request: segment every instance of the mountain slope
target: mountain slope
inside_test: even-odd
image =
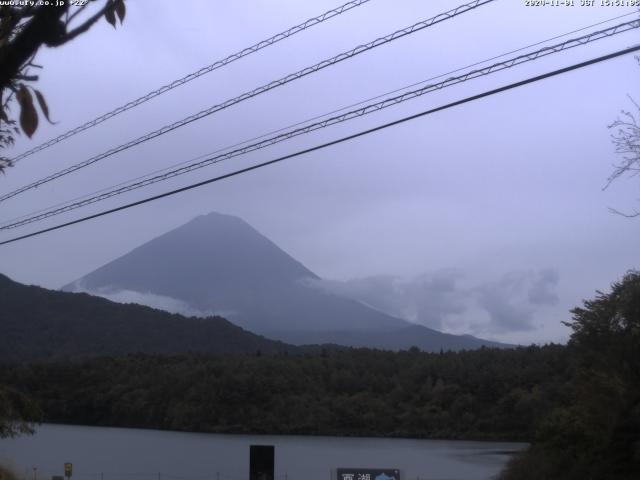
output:
[[[222,353],[254,353],[258,351],[265,353],[296,352],[298,348],[250,333],[220,317],[198,318],[189,318],[139,305],[114,303],[105,299],[84,294],[60,292],[19,284],[0,274],[0,362],[15,362],[108,355],[119,355],[138,352],[149,353],[174,353],[197,352]]]
[[[158,298],[180,304],[189,311],[201,315],[219,314],[248,330],[270,337],[297,344],[333,343],[343,345],[398,349],[414,346],[430,351],[467,349],[502,345],[468,336],[449,335],[393,317],[354,300],[337,295],[316,286],[320,278],[238,217],[212,213],[194,219],[186,224],[148,242],[63,288],[68,291],[83,291],[116,299],[132,294],[136,302],[157,305]]]
[[[148,242],[63,288],[68,291],[84,291],[100,294],[129,291],[163,296],[178,300],[201,312],[209,313],[218,312],[235,323],[256,332],[267,335],[275,331],[315,331],[353,329],[384,329],[408,326],[407,322],[369,308],[356,301],[340,297],[309,286],[307,282],[319,278],[242,220],[232,216],[212,213],[205,216],[200,216],[186,224]]]
[[[204,309],[216,307],[228,297],[237,298],[241,292],[250,292],[265,285],[291,283],[304,278],[317,278],[316,276],[239,218],[213,213],[197,217],[186,224],[152,240],[83,277],[79,281],[80,286],[90,290],[110,287],[157,294],[182,300],[197,308]],[[78,282],[64,286],[64,290],[74,289]]]

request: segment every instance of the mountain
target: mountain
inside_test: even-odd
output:
[[[241,219],[232,216],[213,213],[205,216],[200,216],[180,227],[152,240],[63,288],[67,291],[84,291],[108,295],[124,291],[163,297],[176,300],[201,313],[216,312],[244,327],[263,334],[288,331],[395,328],[409,325],[403,321],[368,308],[358,302],[320,291],[307,285],[309,281],[319,279],[316,275],[287,254]]]
[[[48,290],[40,287],[21,285],[0,274],[0,362],[20,362],[85,357],[101,355],[120,355],[139,352],[164,354],[194,352],[225,353],[255,353],[259,351],[267,354],[285,352],[296,353],[299,348],[250,333],[220,317],[190,318],[138,305],[117,303],[82,293],[71,293]]]
[[[141,303],[177,305],[176,311],[187,311],[202,315],[218,314],[247,329],[266,336],[296,343],[324,343],[328,339],[337,344],[386,348],[408,348],[414,345],[427,350],[474,348],[500,345],[472,337],[449,335],[396,318],[369,307],[355,300],[336,295],[313,285],[320,278],[240,218],[212,212],[196,218],[184,225],[154,239],[64,287],[66,291],[83,291],[116,299],[129,298]]]

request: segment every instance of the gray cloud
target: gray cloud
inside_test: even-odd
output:
[[[457,282],[462,276],[460,272],[453,270],[443,270],[430,275],[422,275],[413,279],[405,279],[395,276],[376,276],[349,280],[344,282],[328,280],[310,281],[311,284],[326,291],[357,300],[373,308],[394,316],[437,329],[442,329],[445,325],[448,315],[463,313],[466,309],[463,297]]]
[[[73,289],[74,292],[82,292],[102,297],[114,302],[126,304],[132,303],[147,306],[172,313],[176,313],[186,316],[205,317],[218,315],[231,320],[232,320],[236,312],[230,311],[199,310],[193,307],[187,303],[178,299],[167,296],[159,295],[148,292],[141,292],[130,290],[115,289],[108,287],[92,290],[84,287],[76,282]]]
[[[344,282],[327,280],[312,281],[313,285],[326,291],[354,299],[386,313],[439,330],[450,331],[463,327],[477,334],[518,332],[536,330],[535,315],[542,307],[556,304],[558,299],[555,291],[558,281],[558,273],[553,269],[514,271],[503,274],[499,279],[470,286],[465,274],[461,270],[446,269],[408,279],[395,276],[376,276],[349,280]]]
[[[456,269],[444,269],[410,278],[388,275],[374,276],[344,281],[326,280],[305,280],[306,284],[340,296],[354,299],[382,312],[442,331],[455,331],[460,329],[478,334],[500,334],[536,330],[535,313],[544,307],[557,304],[558,298],[555,291],[559,278],[557,271],[552,269],[510,271],[504,274],[497,280],[470,285],[464,272]],[[134,303],[188,316],[204,317],[216,314],[233,320],[235,311],[202,311],[178,299],[150,293],[108,288],[89,290],[77,284],[75,290],[97,295],[119,303]]]
[[[462,314],[468,309],[465,303],[464,292],[458,284],[463,277],[462,273],[455,270],[443,270],[430,275],[421,275],[412,282],[408,282],[405,286],[408,298],[413,300],[415,311],[413,320],[426,326],[437,329],[445,329],[447,320],[451,315]]]
[[[538,272],[537,276],[528,292],[528,298],[530,303],[534,305],[556,305],[559,300],[558,296],[554,290],[557,286],[559,277],[557,272],[552,269],[545,269]]]
[[[505,274],[499,281],[486,283],[476,288],[474,292],[479,306],[486,311],[490,318],[490,322],[482,327],[486,331],[500,333],[512,331],[528,331],[534,329],[532,321],[534,310],[528,302],[522,302],[522,294],[525,288],[524,283],[525,279],[520,274]]]
[[[558,282],[558,273],[553,269],[543,269],[538,271],[529,270],[525,271],[514,271],[506,273],[497,281],[487,282],[474,289],[474,294],[480,307],[486,311],[490,318],[490,322],[484,326],[483,330],[492,333],[502,333],[534,330],[536,326],[534,322],[534,314],[538,307],[557,304],[558,298],[554,290]]]

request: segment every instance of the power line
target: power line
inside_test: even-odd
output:
[[[215,154],[250,143],[255,141],[328,116],[386,96],[391,95],[464,70],[537,46],[616,20],[637,14],[635,11],[604,20],[561,34],[482,60],[415,83],[398,88],[351,104],[277,129],[215,150],[181,162],[122,182],[66,201],[0,222],[0,230],[6,225],[28,218],[58,207],[64,206],[93,197],[99,194],[158,174],[196,161]]]
[[[516,88],[595,64],[635,52],[640,51],[640,45],[631,47],[589,60],[497,88],[415,114],[328,142],[305,149],[264,162],[196,183],[154,196],[54,226],[0,242],[1,246],[70,226],[113,213],[131,208],[226,179],[309,153],[342,143],[397,125],[431,114],[484,98]]]
[[[305,30],[322,23],[341,14],[366,3],[371,0],[353,0],[315,17],[309,19],[282,32],[226,57],[159,88],[102,115],[41,144],[11,159],[13,164],[33,154],[41,151],[75,135],[83,131],[96,126],[111,118],[140,105],[156,97],[242,58],[281,41]]]
[[[261,86],[234,98],[213,106],[154,131],[74,165],[6,194],[0,196],[0,202],[4,201],[15,196],[90,165],[110,156],[152,139],[239,103],[318,71],[398,39],[417,32],[441,22],[452,18],[494,1],[496,0],[474,0],[474,1],[460,6],[431,18],[384,36],[306,68]]]
[[[146,186],[216,163],[260,149],[305,133],[339,123],[415,98],[424,94],[475,78],[528,62],[549,54],[558,52],[627,31],[640,26],[640,21],[628,22],[555,45],[479,69],[458,77],[453,77],[437,84],[430,85],[353,111],[312,124],[224,154],[212,157],[196,163],[119,188],[115,188],[103,194],[90,197],[82,197],[84,200],[73,203],[65,202],[63,207],[50,210],[44,213],[27,218],[23,215],[24,220],[8,222],[0,226],[0,230],[15,228],[54,216]]]
[[[494,73],[556,53],[628,31],[640,27],[640,20],[635,20],[594,32],[503,61],[450,78],[438,83],[428,85],[381,101],[277,135],[273,137],[218,155],[148,178],[83,199],[57,208],[53,207],[47,211],[0,226],[0,231],[16,228],[80,208],[115,196],[187,173],[217,163],[261,149],[289,139],[375,112],[441,89]]]

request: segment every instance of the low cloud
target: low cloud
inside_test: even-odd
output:
[[[349,280],[344,282],[327,280],[311,280],[305,282],[315,287],[334,294],[353,299],[387,314],[437,329],[444,327],[447,316],[464,312],[466,308],[459,293],[457,282],[461,276],[460,272],[452,270],[443,270],[431,275],[423,275],[409,280],[393,276],[378,276]]]
[[[491,333],[503,333],[521,331],[530,331],[535,329],[534,316],[539,307],[555,305],[558,301],[558,297],[555,291],[558,281],[558,273],[550,268],[538,271],[516,271],[505,274],[497,281],[488,282],[475,288],[474,293],[480,307],[486,311],[490,318],[490,321],[483,330]]]
[[[193,307],[181,300],[172,297],[154,294],[149,292],[142,292],[106,287],[98,289],[89,289],[80,284],[76,283],[73,287],[72,291],[77,292],[83,292],[88,294],[105,298],[111,301],[124,304],[128,304],[132,303],[151,307],[157,309],[190,317],[192,316],[197,317],[221,316],[229,319],[233,317],[236,312],[228,311],[218,311],[210,310],[204,311]]]
[[[454,333],[470,333],[481,335],[531,331],[537,329],[536,316],[546,307],[555,305],[559,301],[556,292],[559,279],[557,271],[548,268],[539,270],[521,270],[508,272],[496,279],[478,284],[472,284],[462,270],[448,269],[424,274],[411,278],[404,278],[396,276],[375,276],[344,281],[320,280],[305,280],[305,284],[330,293],[353,299],[387,314],[442,331]],[[202,311],[181,300],[156,294],[110,288],[91,290],[76,284],[73,289],[106,298],[119,303],[134,303],[188,316],[202,317],[220,315],[233,321],[234,311]]]
[[[393,276],[377,276],[350,280],[343,282],[327,280],[312,280],[307,282],[315,287],[331,293],[353,299],[385,313],[436,329],[444,329],[449,317],[464,313],[467,309],[464,291],[458,283],[463,278],[463,274],[456,270],[442,270],[430,275],[423,275],[409,279]]]
[[[557,286],[559,278],[558,273],[552,269],[544,269],[539,272],[532,285],[528,293],[528,297],[531,304],[536,305],[557,305],[559,298],[554,290]]]
[[[348,280],[344,282],[325,280],[312,280],[309,284],[328,292],[357,300],[382,312],[439,330],[454,332],[472,332],[476,334],[499,334],[513,332],[530,331],[536,329],[535,314],[545,307],[555,305],[558,301],[556,290],[559,278],[558,273],[553,269],[511,271],[494,280],[478,284],[471,284],[462,270],[447,269],[411,278],[392,276],[379,276]]]

